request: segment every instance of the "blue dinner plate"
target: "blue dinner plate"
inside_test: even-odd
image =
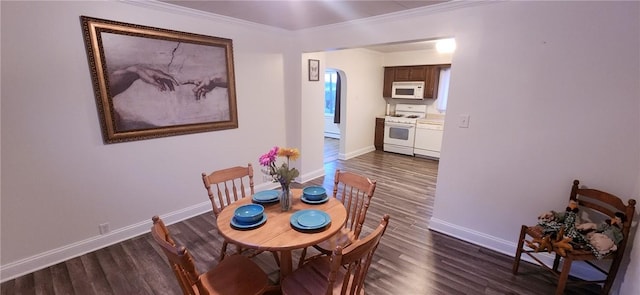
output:
[[[302,210],[295,213],[291,216],[290,221],[291,224],[294,228],[302,230],[313,230],[320,229],[330,224],[331,220],[330,216],[326,213],[322,211],[318,210],[310,209]]]
[[[299,215],[297,219],[299,225],[309,228],[320,226],[324,224],[327,220],[324,214],[320,214],[316,212],[311,211],[304,214]]]
[[[328,201],[330,197],[329,195],[325,195],[325,197],[319,200],[309,200],[303,195],[301,198],[302,202],[309,204],[320,204],[324,203]]]
[[[266,191],[261,191],[254,194],[252,198],[253,201],[260,203],[268,203],[277,201],[279,198],[279,190],[264,190]]]
[[[241,229],[250,229],[258,227],[265,223],[267,221],[267,217],[266,214],[264,214],[262,219],[255,223],[251,224],[246,224],[239,222],[233,217],[231,220],[231,224],[234,228]]]

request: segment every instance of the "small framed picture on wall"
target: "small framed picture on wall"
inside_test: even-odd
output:
[[[309,59],[308,62],[308,77],[309,81],[319,81],[319,60],[311,59]]]

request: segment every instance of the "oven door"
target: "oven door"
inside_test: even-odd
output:
[[[415,135],[415,124],[385,122],[384,139],[384,145],[392,145],[409,147],[413,148]]]

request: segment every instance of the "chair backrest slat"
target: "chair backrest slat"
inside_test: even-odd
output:
[[[574,180],[571,191],[570,200],[577,200],[579,205],[585,207],[589,208],[598,213],[605,215],[610,218],[614,218],[616,212],[621,212],[625,214],[627,220],[623,224],[622,233],[624,238],[619,243],[617,246],[617,253],[624,253],[629,235],[630,229],[635,213],[635,207],[636,201],[633,199],[629,199],[626,206],[620,197],[595,189],[579,188],[579,180]],[[620,260],[623,255],[617,255],[616,260]],[[618,261],[613,263],[620,263]]]
[[[378,227],[370,234],[364,238],[356,241],[343,249],[339,245],[334,251],[331,258],[330,272],[328,277],[329,282],[326,294],[332,294],[335,281],[338,272],[343,271],[344,275],[342,283],[341,295],[354,294],[361,294],[364,286],[364,281],[376,250],[381,238],[385,233],[389,220],[389,215],[384,215]]]
[[[194,287],[200,289],[199,274],[195,267],[195,264],[191,255],[185,247],[181,246],[177,246],[171,237],[163,221],[157,216],[152,217],[153,224],[151,231],[152,237],[164,252],[184,294],[194,295],[197,294],[194,289]]]
[[[596,189],[579,188],[575,187],[577,188],[572,188],[572,193],[570,198],[574,200],[578,200],[580,204],[585,197],[591,200],[596,200],[607,205],[616,209],[622,212],[626,210],[626,206],[622,200],[616,196]],[[577,179],[574,183],[574,187],[580,183],[576,183]]]
[[[359,237],[370,203],[372,197],[376,187],[376,182],[366,177],[350,172],[335,171],[333,197],[339,199],[344,205],[347,211],[347,219],[345,223],[345,227],[354,233],[355,238]]]
[[[214,214],[217,217],[220,212],[228,205],[238,200],[247,196],[246,189],[248,185],[250,195],[254,195],[253,169],[252,164],[249,163],[246,167],[238,166],[215,171],[210,174],[202,173],[202,177],[204,185],[207,190]],[[216,189],[212,188],[213,185]]]

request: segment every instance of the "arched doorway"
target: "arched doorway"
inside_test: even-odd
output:
[[[344,132],[342,132],[343,128],[343,124],[341,122],[343,100],[345,91],[344,90],[346,80],[344,72],[337,69],[327,68],[325,71],[325,80],[324,95],[325,93],[324,114],[325,125],[324,132],[324,163],[334,161],[339,158],[340,148],[340,141],[343,140]]]

